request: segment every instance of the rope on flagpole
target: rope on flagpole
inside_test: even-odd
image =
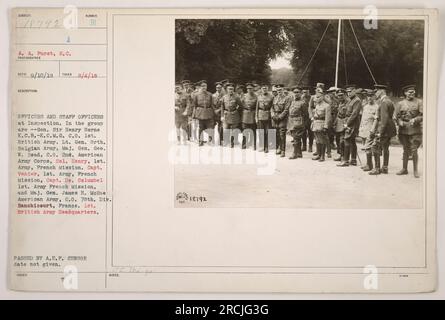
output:
[[[377,84],[376,80],[372,72],[364,54],[358,39],[357,37],[353,26],[351,20],[349,20],[350,25],[354,36],[357,43],[359,49],[366,65],[371,76],[374,82],[374,84]]]
[[[298,86],[306,73],[312,61],[315,56],[315,55],[318,50],[325,35],[328,29],[330,24],[331,24],[331,20],[329,20],[327,25],[322,35],[316,48],[309,61],[304,70],[297,83]]]

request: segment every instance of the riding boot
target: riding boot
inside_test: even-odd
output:
[[[242,149],[246,149],[246,141],[247,139],[245,135],[243,135],[242,140]]]
[[[380,170],[380,155],[378,154],[374,154],[375,168],[373,170],[369,172],[369,175],[379,175],[381,173]]]
[[[340,167],[345,167],[349,166],[350,148],[350,146],[344,146],[343,157],[343,161],[339,164],[336,165]]]
[[[321,156],[320,155],[320,148],[321,148],[319,143],[317,143],[315,144],[317,152],[312,158],[312,160],[319,160]]]
[[[295,144],[293,144],[293,152],[291,156],[288,158],[292,160],[293,159],[297,159],[298,155],[297,157],[297,145]]]
[[[302,136],[301,141],[302,139],[302,147],[301,151],[306,151],[307,149],[307,136],[306,129]]]
[[[357,146],[355,142],[355,140],[352,145],[350,147],[350,151],[351,159],[350,164],[354,166],[358,165],[357,164]]]
[[[408,167],[408,151],[405,151],[404,149],[403,154],[402,162],[403,168],[395,174],[399,175],[404,175],[408,174],[407,165]]]
[[[296,154],[298,158],[302,158],[302,151],[303,151],[301,147],[301,143],[297,143],[296,146]]]
[[[413,167],[414,173],[413,173],[415,178],[419,178],[418,167],[418,155],[417,150],[412,153],[413,163]]]
[[[372,158],[372,154],[370,153],[366,153],[367,161],[366,165],[362,167],[362,170],[366,172],[367,171],[371,171],[373,168]]]
[[[320,158],[318,161],[321,162],[325,161],[325,157],[327,145],[321,144],[319,146],[320,156],[319,154]]]
[[[308,152],[312,153],[313,152],[312,148],[313,150],[313,142],[314,138],[313,133],[312,131],[308,131],[308,137],[309,143],[308,148]]]
[[[286,135],[284,134],[285,135],[280,137],[281,153],[281,157],[285,157],[286,143]]]
[[[277,155],[281,154],[280,145],[281,145],[279,131],[277,130],[279,130],[277,127],[276,132],[276,153]]]
[[[381,169],[381,173],[388,174],[389,155],[389,149],[385,150],[383,150],[383,165]]]

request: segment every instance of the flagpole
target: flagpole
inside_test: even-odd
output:
[[[335,87],[338,87],[338,78],[339,60],[340,44],[341,26],[341,19],[339,19],[338,26],[338,33],[337,46],[336,63],[335,80]]]

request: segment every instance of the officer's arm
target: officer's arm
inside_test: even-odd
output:
[[[325,129],[329,129],[331,127],[332,119],[332,112],[331,108],[332,108],[330,104],[328,104],[327,108],[326,106],[325,117],[325,122],[324,127]]]
[[[223,96],[220,100],[219,105],[220,103],[220,113],[221,119],[223,122],[224,118],[224,98]]]
[[[196,116],[195,115],[195,111],[198,106],[198,99],[197,95],[194,95],[193,99],[192,110],[192,117]]]
[[[419,113],[413,120],[415,124],[418,124],[422,122],[423,118],[423,104],[422,100],[418,99],[418,107]]]
[[[314,107],[314,96],[311,96],[309,102],[309,109],[313,109]]]
[[[383,134],[384,126],[382,130],[382,127],[381,120],[385,111],[383,110],[384,108],[384,104],[380,105],[378,105],[376,115],[374,118],[371,128],[370,132],[373,134],[375,134],[377,130],[381,136],[382,132]],[[388,105],[385,106],[388,107]]]
[[[303,111],[303,117],[305,118],[309,117],[308,103],[306,102],[304,102],[302,107]]]
[[[259,100],[258,98],[256,102],[255,113],[255,118],[257,122],[258,120],[259,104]]]
[[[399,102],[398,102],[395,107],[394,116],[393,114],[393,119],[396,124],[397,125],[401,127],[404,126],[403,120],[402,120],[400,116],[401,104],[403,101],[403,100]]]
[[[308,111],[309,119],[312,120],[314,116],[313,113],[313,107],[312,109],[313,103],[313,98],[312,95],[308,104]]]
[[[245,99],[242,100],[238,97],[236,97],[237,105],[237,110],[242,109],[243,109],[244,104],[243,100]]]
[[[390,102],[386,101],[383,101],[378,108],[377,116],[378,114],[379,116],[378,127],[378,131],[380,135],[384,133],[385,128],[387,127],[388,121],[390,121],[389,116],[389,107]],[[375,132],[376,130],[374,129],[373,131]]]
[[[286,118],[289,112],[290,104],[291,106],[292,100],[289,98],[285,100],[285,103],[283,111],[278,115],[279,119],[282,120]]]
[[[214,108],[215,112],[215,114],[219,115],[220,113],[220,109],[221,99],[219,98],[217,99],[213,99]]]
[[[347,120],[347,126],[350,127],[354,124],[353,123],[357,118],[358,117],[360,112],[361,102],[358,98],[353,105],[353,108],[352,113],[348,119]]]
[[[184,113],[182,114],[189,116],[193,115],[192,114],[193,106],[193,102],[190,96],[187,96],[186,101],[186,108]]]

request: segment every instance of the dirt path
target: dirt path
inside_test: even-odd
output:
[[[259,164],[179,164],[175,166],[175,192],[185,192],[189,196],[205,196],[206,203],[195,202],[176,203],[176,207],[255,207],[282,208],[371,209],[414,209],[423,207],[422,185],[423,181],[423,151],[419,150],[420,160],[419,167],[421,178],[416,180],[412,175],[412,161],[409,162],[409,175],[401,176],[394,175],[401,167],[402,150],[400,146],[390,146],[390,154],[389,174],[385,175],[371,176],[361,170],[359,166],[342,168],[335,166],[338,162],[328,159],[322,163],[311,160],[312,154],[303,151],[303,159],[289,160],[291,147],[289,143],[285,158],[276,157],[273,150],[267,155],[276,159],[276,167],[272,174],[259,176],[257,168],[264,167],[264,162]],[[255,157],[256,153],[252,150],[237,150],[245,157]],[[359,156],[363,162],[366,158],[365,154],[359,150]],[[189,145],[192,151],[197,151],[197,145],[193,143]]]

